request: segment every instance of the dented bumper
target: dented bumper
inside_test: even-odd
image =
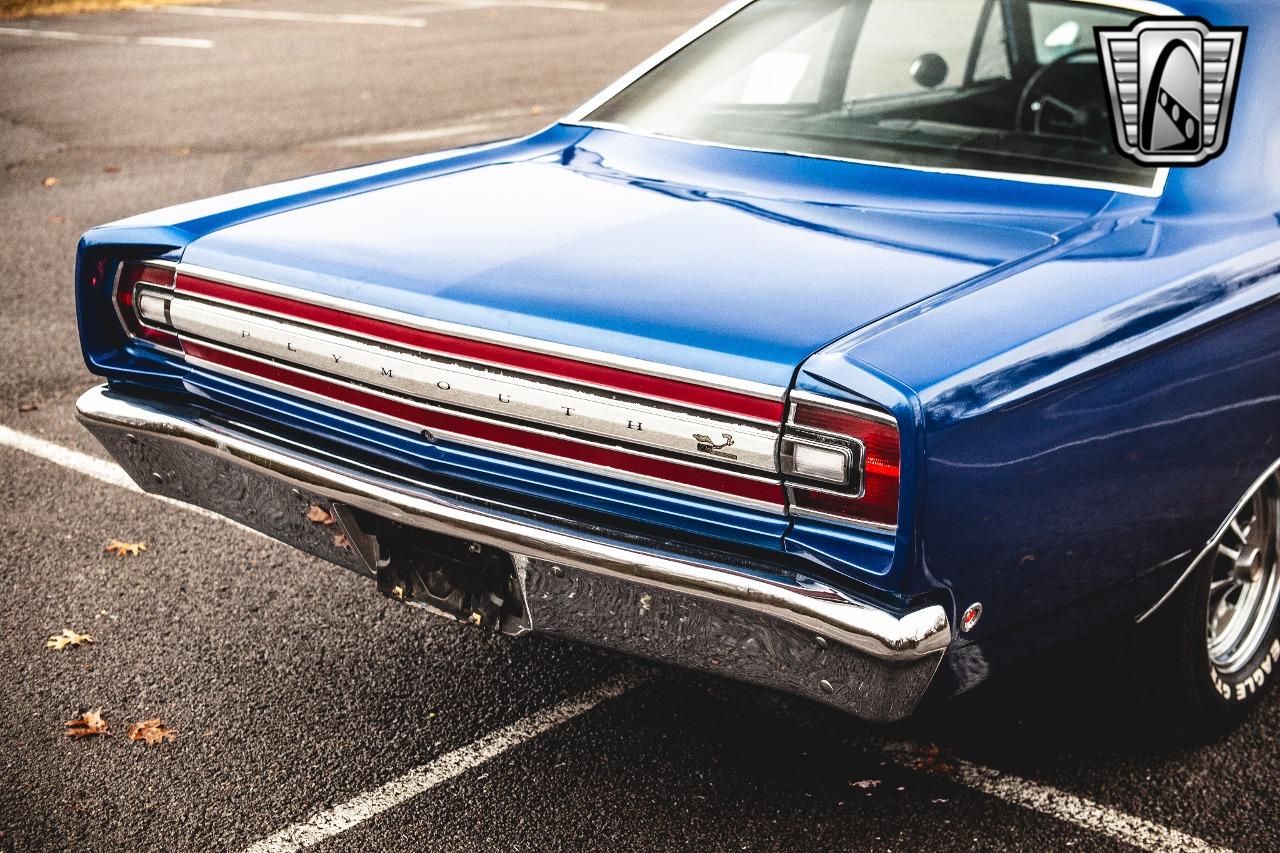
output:
[[[827,584],[786,571],[745,568],[672,551],[658,542],[623,541],[579,530],[352,465],[209,419],[201,409],[121,394],[103,386],[84,393],[78,404],[79,418],[144,490],[208,509],[306,551],[364,574],[378,574],[378,556],[359,546],[360,529],[335,542],[334,530],[306,520],[307,507],[316,505],[375,519],[443,541],[454,541],[483,554],[499,553],[510,568],[511,607],[494,626],[507,633],[545,632],[802,695],[874,721],[894,721],[911,713],[930,683],[952,636],[946,612],[937,605],[899,616],[859,600]]]

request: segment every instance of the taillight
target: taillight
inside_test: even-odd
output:
[[[175,269],[126,261],[121,267],[115,286],[115,301],[121,322],[132,337],[166,347],[176,349],[180,348],[178,337],[170,330],[169,306],[173,293]]]
[[[789,418],[781,443],[782,467],[794,512],[884,528],[893,528],[897,526],[900,479],[900,441],[896,423],[888,413],[795,393],[792,398]]]

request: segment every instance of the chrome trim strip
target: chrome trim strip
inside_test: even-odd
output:
[[[708,141],[659,135],[612,123],[588,121],[588,116],[642,77],[686,47],[748,6],[756,0],[735,0],[647,59],[615,82],[562,119],[561,124],[616,131],[635,136],[723,149],[776,154],[822,160],[892,168],[918,172],[984,178],[1035,184],[1098,189],[1146,197],[1159,197],[1163,195],[1169,175],[1168,167],[1157,168],[1151,188],[1124,184],[1049,177],[1035,174],[956,169],[934,168],[804,153],[778,149],[755,148]],[[1082,5],[1097,5],[1123,9],[1146,15],[1180,15],[1178,11],[1166,5],[1148,0],[1088,0]]]
[[[270,358],[308,372],[338,378],[444,406],[474,411],[555,431],[573,430],[595,439],[643,446],[708,462],[716,461],[700,449],[699,435],[729,436],[737,465],[775,474],[778,428],[767,430],[733,418],[696,414],[686,409],[635,402],[535,380],[524,379],[409,349],[364,343],[355,337],[317,330],[312,326],[277,321],[179,294],[170,304],[171,325],[184,335],[218,344],[238,352]]]
[[[785,388],[592,350],[432,319],[240,275],[211,269],[183,262],[178,265],[178,273],[325,307],[351,314],[394,323],[425,331],[474,340],[520,350],[703,386],[769,400],[783,401],[786,393]]]
[[[127,339],[156,349],[164,353],[179,357],[183,355],[181,350],[150,340],[133,335],[121,309],[119,298],[119,289],[125,267],[130,264],[172,270],[177,267],[173,262],[152,260],[140,261],[122,260],[117,263],[112,285],[111,302],[116,316]],[[172,330],[154,325],[141,315],[141,311],[135,307],[134,313],[140,326],[155,331],[164,332],[172,336]],[[146,282],[135,282],[135,299],[137,285],[142,284],[149,288],[172,292],[173,286]]]
[[[784,510],[783,504],[759,501],[615,468],[599,465],[443,430],[429,430],[432,437],[445,439],[460,445],[480,448],[511,456],[533,459],[549,464],[615,479],[625,480],[680,494],[691,494],[721,503],[726,503],[779,514]],[[325,405],[371,420],[405,429],[420,434],[427,431],[421,425],[268,379],[256,375],[187,355],[186,359],[191,366]],[[638,457],[669,462],[714,473],[781,487],[780,480],[650,454],[630,447],[602,444],[606,447]],[[514,428],[531,434],[549,436],[587,446],[592,444],[570,436],[534,429],[476,415],[465,415],[469,419],[482,423]],[[408,399],[331,379],[325,380],[397,402],[415,403]],[[266,364],[272,362],[206,343],[211,348],[221,350]],[[431,405],[421,407],[430,411]]]
[[[213,510],[331,561],[354,568],[354,555],[334,544],[330,530],[304,521],[310,502],[335,502],[421,529],[511,553],[528,617],[520,629],[554,633],[798,693],[872,720],[891,721],[909,714],[930,683],[952,635],[946,611],[936,604],[899,616],[853,598],[824,583],[778,570],[745,571],[713,560],[677,554],[657,540],[624,544],[605,536],[574,531],[425,488],[407,489],[372,475],[360,474],[203,422],[197,409],[124,396],[101,386],[86,392],[77,403],[78,416],[144,489]]]
[[[863,418],[879,421],[897,427],[899,423],[891,413],[866,406],[797,389],[790,392],[787,425],[817,432],[826,432],[815,428],[794,424],[794,403],[801,403],[843,411]],[[849,436],[838,436],[845,439]],[[838,435],[834,433],[827,434]]]
[[[1191,560],[1186,569],[1157,602],[1135,620],[1139,625],[1155,613],[1165,602],[1169,600],[1206,557],[1215,551],[1218,543],[1224,536],[1232,520],[1236,518],[1257,491],[1271,478],[1280,473],[1280,460],[1276,460],[1245,492],[1243,496],[1233,507],[1199,553]]]
[[[853,519],[843,516],[805,508],[796,504],[792,490],[797,487],[815,491],[825,491],[800,484],[794,485],[788,484],[787,489],[789,503],[788,508],[789,514],[795,517],[811,518],[834,523],[844,527],[866,530],[881,533],[896,534],[898,529],[897,525],[886,525],[868,521]]]

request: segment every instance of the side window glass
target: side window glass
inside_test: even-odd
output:
[[[804,28],[774,49],[756,58],[750,65],[727,79],[709,93],[710,100],[715,104],[749,106],[774,106],[815,104],[819,100],[823,78],[845,10],[842,6]]]
[[[1008,36],[1004,17],[1003,4],[996,2],[992,9],[979,45],[973,71],[973,82],[979,82],[1003,79],[1007,80],[1012,78],[1007,41]]]
[[[1028,4],[1037,63],[1045,65],[1060,57],[1078,50],[1095,47],[1094,28],[1098,26],[1126,26],[1133,20],[1133,14],[1114,9],[1094,8],[1045,2],[1033,2]]]
[[[932,89],[959,87],[963,81],[985,0],[896,0],[892,2],[876,2],[869,4],[852,63],[845,100],[852,101],[888,96],[912,94]],[[909,28],[903,29],[903,20],[912,21]]]

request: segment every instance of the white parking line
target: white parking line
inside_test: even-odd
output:
[[[114,486],[136,492],[159,501],[201,516],[227,523],[253,534],[267,538],[264,534],[233,521],[223,516],[200,507],[143,491],[118,464],[0,425],[0,446],[16,449],[75,472]]]
[[[465,135],[484,133],[497,133],[504,122],[508,123],[514,119],[527,119],[546,113],[540,106],[526,109],[505,109],[461,117],[459,124],[448,126],[359,135],[311,142],[306,147],[319,148],[344,148],[417,143]]]
[[[313,143],[309,147],[343,148],[414,143],[441,139],[464,135],[494,131],[495,126],[488,123],[472,123],[446,127],[347,137]]]
[[[284,853],[301,850],[319,843],[462,774],[626,692],[646,680],[645,675],[624,675],[559,704],[535,713],[418,767],[379,787],[359,795],[345,803],[317,814],[305,822],[288,827],[250,846],[244,853]]]
[[[183,6],[139,6],[137,11],[254,20],[307,23],[388,26],[414,28],[426,27],[425,19],[383,15],[353,14],[334,14],[276,10],[263,10],[227,7]]]
[[[431,4],[450,6],[457,8],[471,8],[478,9],[499,7],[520,8],[534,8],[591,12],[604,12],[609,10],[608,4],[603,2],[590,2],[590,0],[420,0]]]
[[[118,35],[95,34],[17,27],[0,27],[0,35],[53,40],[118,45],[133,44],[158,47],[172,47],[202,49],[212,49],[216,42],[205,39],[143,36],[137,37]]]
[[[954,771],[943,778],[1000,799],[1052,817],[1153,853],[1230,853],[1229,849],[1215,846],[1199,838],[1114,809],[1062,790],[961,759],[948,757],[947,762]],[[914,770],[920,757],[920,748],[910,742],[877,743],[879,749],[901,767]]]
[[[414,769],[399,778],[253,844],[245,853],[280,853],[309,847],[430,789],[642,683],[646,678],[638,675],[608,683],[571,700],[535,714]],[[1194,836],[1103,805],[1059,789],[961,759],[948,757],[953,773],[940,778],[1154,853],[1193,851],[1197,853],[1230,853],[1229,849],[1218,847]],[[114,486],[142,492],[117,464],[0,425],[0,445],[19,450]],[[881,752],[900,767],[915,771],[921,752],[916,744],[850,736],[849,743],[863,750]],[[207,510],[143,492],[160,501],[258,533]]]

